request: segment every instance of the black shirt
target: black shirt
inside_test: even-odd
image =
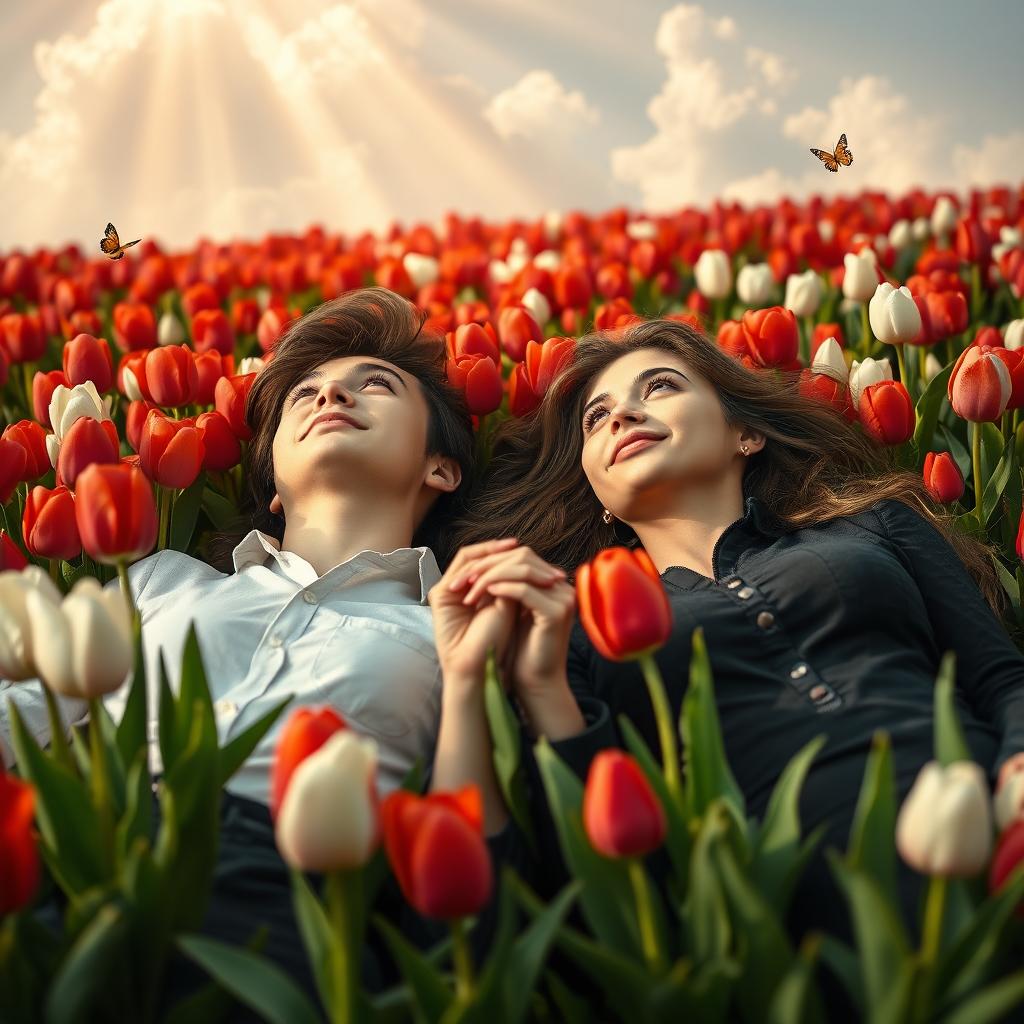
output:
[[[671,567],[662,574],[675,621],[670,639],[656,655],[676,717],[688,682],[692,631],[702,626],[712,668],[726,753],[751,815],[762,817],[775,782],[791,757],[818,734],[828,737],[810,769],[801,800],[803,829],[828,821],[825,845],[845,846],[874,732],[884,730],[891,735],[898,796],[903,799],[923,764],[933,757],[933,688],[943,651],[957,652],[956,706],[973,756],[994,780],[1002,760],[1024,749],[1024,659],[951,546],[926,518],[902,502],[884,499],[864,513],[789,532],[774,529],[759,499],[747,497],[744,517],[726,528],[713,549],[714,580],[686,567]],[[577,622],[570,641],[568,677],[576,697],[597,698],[608,705],[613,722],[625,713],[657,756],[660,749],[647,690],[637,663],[612,663],[598,654]]]

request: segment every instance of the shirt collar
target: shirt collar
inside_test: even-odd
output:
[[[442,577],[434,555],[430,548],[422,546],[417,548],[403,547],[387,553],[365,550],[353,555],[345,564],[358,560],[378,567],[382,574],[408,584],[414,590],[419,587],[419,604],[427,604],[427,593]],[[279,541],[271,535],[254,529],[235,547],[231,556],[236,573],[251,565],[265,565],[270,557],[287,576],[305,585],[311,584],[318,578],[314,569],[301,557],[289,551],[281,551]]]
[[[723,551],[734,550],[733,545],[740,544],[737,554],[748,544],[761,538],[777,538],[785,532],[775,524],[764,502],[756,496],[750,495],[745,498],[744,515],[729,525],[719,538],[713,554],[713,563],[721,566]],[[660,574],[663,580],[681,589],[692,589],[699,584],[709,580],[704,575],[684,566],[671,566]],[[726,563],[735,564],[736,554]]]

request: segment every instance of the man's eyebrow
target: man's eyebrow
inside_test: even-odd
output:
[[[690,384],[689,378],[679,370],[671,367],[657,367],[646,369],[640,372],[634,379],[632,383],[634,387],[645,380],[657,374],[665,372],[670,372],[680,376]],[[590,407],[607,399],[609,396],[609,392],[604,392],[587,403],[582,411],[584,415]]]
[[[380,364],[369,362],[361,362],[350,368],[347,376],[363,373],[374,372],[381,372],[389,375],[397,380],[407,391],[407,385],[400,375],[389,367]],[[289,391],[289,397],[300,387],[305,384],[321,380],[327,374],[323,368],[319,368],[302,377]]]

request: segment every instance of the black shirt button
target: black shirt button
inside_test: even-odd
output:
[[[745,586],[743,588],[737,591],[737,597],[742,600],[745,600],[751,597],[754,593],[753,587]]]
[[[771,612],[763,611],[757,615],[756,622],[759,627],[763,629],[768,629],[775,623],[775,617]]]

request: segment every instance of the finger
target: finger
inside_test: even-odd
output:
[[[551,585],[561,578],[548,570],[543,570],[528,564],[518,564],[498,563],[480,575],[470,587],[463,599],[463,603],[472,604],[480,594],[484,592],[488,584],[500,580],[528,580],[538,585]]]
[[[510,537],[463,546],[457,551],[442,579],[446,577],[452,579],[467,562],[483,555],[507,550],[518,545],[518,540],[513,537]]]
[[[533,565],[539,569],[548,570],[562,578],[566,576],[565,571],[547,562],[526,546],[519,546],[506,551],[486,554],[465,563],[458,574],[447,584],[453,590],[477,580],[482,573],[494,565],[507,562]]]
[[[553,588],[539,588],[529,583],[521,581],[502,580],[491,583],[487,588],[487,593],[497,596],[514,598],[531,611],[553,620],[563,621],[575,615],[575,596],[571,590],[567,593],[555,593]]]

